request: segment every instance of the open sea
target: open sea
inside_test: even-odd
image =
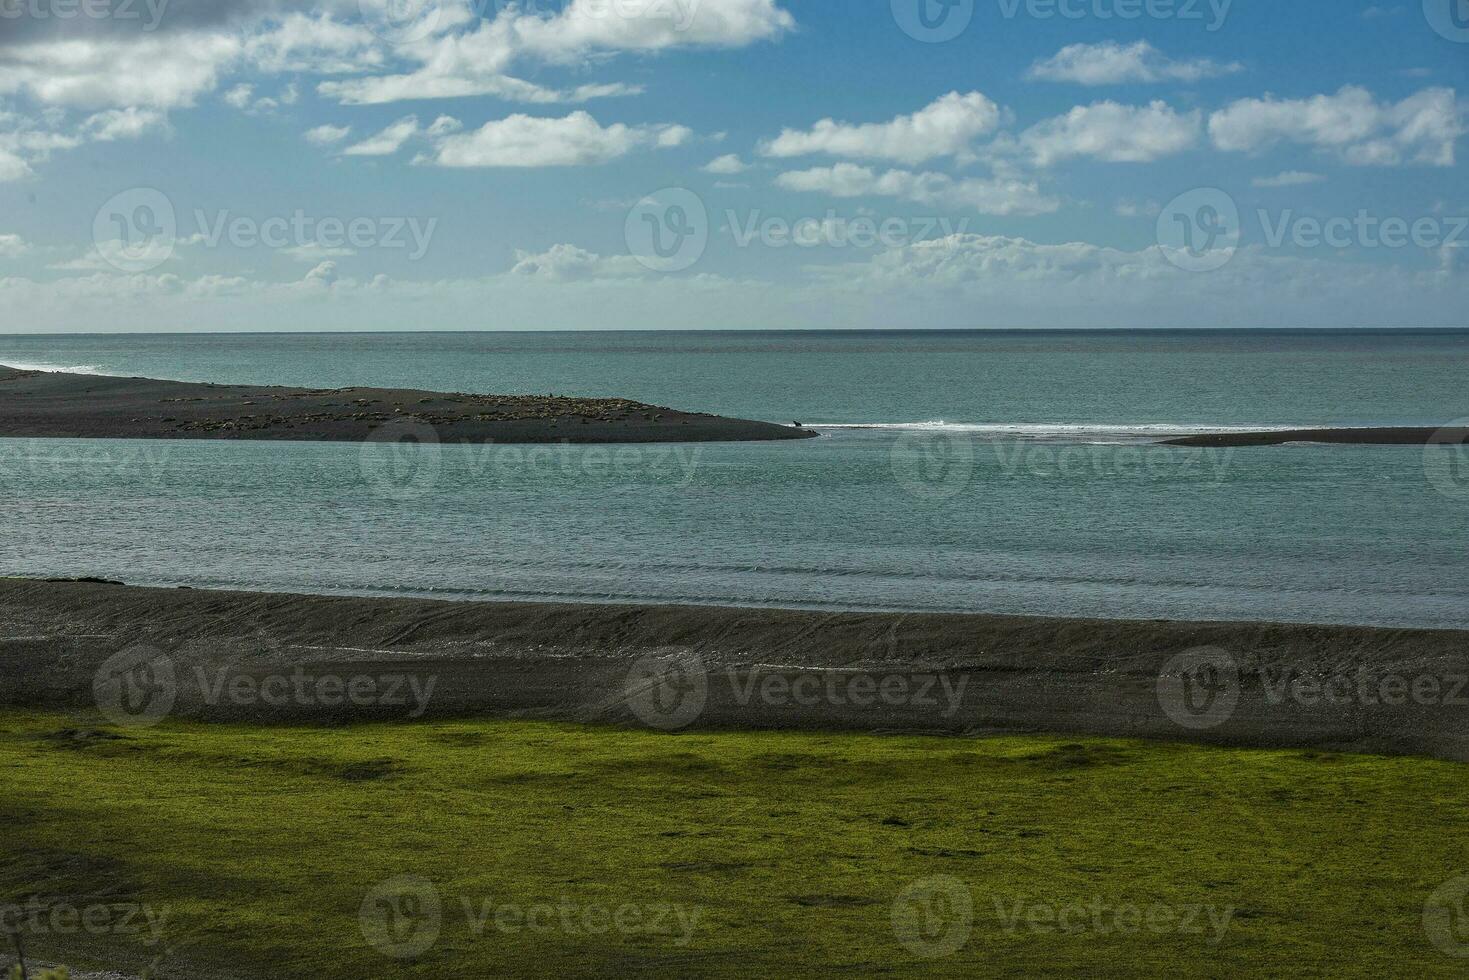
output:
[[[1459,448],[1303,446],[1223,450],[1161,448],[1151,440],[1173,433],[1239,428],[1462,424],[1469,411],[1469,332],[888,332],[478,333],[0,336],[0,365],[217,382],[619,396],[690,410],[810,426],[823,437],[803,442],[655,447],[508,447],[0,439],[0,575],[99,576],[139,584],[477,599],[539,599],[989,612],[1117,618],[1229,619],[1469,628],[1469,459]]]

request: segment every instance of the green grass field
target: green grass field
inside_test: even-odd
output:
[[[662,734],[539,723],[481,722],[327,729],[170,725],[144,730],[80,730],[60,715],[0,714],[1,901],[17,904],[36,892],[79,912],[105,905],[92,929],[34,927],[24,937],[33,958],[141,972],[156,958],[156,977],[474,977],[502,975],[1016,975],[1039,973],[1462,975],[1465,963],[1441,952],[1424,926],[1425,901],[1438,886],[1469,869],[1469,785],[1464,767],[1431,761],[1036,737],[979,740],[791,734]]]

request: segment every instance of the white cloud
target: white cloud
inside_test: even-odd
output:
[[[136,139],[150,132],[168,130],[167,115],[161,110],[131,107],[126,109],[106,110],[92,114],[71,125],[69,112],[58,109],[45,109],[38,120],[0,109],[0,181],[18,180],[33,176],[32,165],[48,160],[53,152],[74,149],[86,143]]]
[[[407,141],[419,132],[417,116],[410,115],[395,122],[376,134],[343,150],[344,155],[355,156],[386,156],[398,152]]]
[[[193,106],[200,96],[214,90],[225,75],[247,66],[266,73],[301,72],[324,74],[361,71],[382,65],[381,43],[365,26],[344,24],[328,17],[290,13],[280,17],[246,19],[222,28],[147,32],[73,32],[58,39],[23,40],[0,45],[0,94],[24,93],[45,104],[83,108],[129,107],[176,108]],[[231,89],[226,100],[242,109],[250,102],[249,86],[243,83]]]
[[[701,169],[705,172],[720,175],[736,175],[746,172],[750,167],[736,154],[726,154],[711,161]]]
[[[159,236],[142,244],[128,244],[116,239],[99,242],[77,258],[49,264],[48,268],[60,271],[100,271],[107,272],[134,267],[154,267],[177,258],[177,246],[186,243],[169,241]]]
[[[352,131],[352,126],[338,126],[326,124],[309,129],[303,136],[309,142],[318,146],[328,146],[339,142],[346,138]]]
[[[221,74],[242,55],[240,38],[224,34],[194,33],[118,38],[65,40],[10,45],[0,49],[0,94],[23,92],[46,104],[84,108],[131,107],[173,108],[193,105],[198,96],[215,88]]]
[[[889,160],[914,164],[945,156],[967,157],[972,151],[972,144],[977,138],[995,130],[1001,119],[1000,107],[981,93],[973,92],[962,95],[956,91],[943,96],[920,111],[884,123],[850,124],[824,118],[808,131],[786,130],[779,136],[760,145],[760,152],[765,156],[783,158],[820,154],[849,158]]]
[[[649,270],[630,255],[604,257],[570,244],[557,244],[541,254],[517,250],[516,262],[511,271],[511,275],[563,282],[634,278],[642,278],[648,275]]]
[[[294,83],[286,85],[276,97],[268,97],[254,98],[255,85],[242,83],[234,86],[223,93],[222,99],[225,103],[250,115],[257,115],[274,111],[282,105],[292,105],[299,99],[299,91]]]
[[[520,61],[572,65],[623,52],[655,52],[684,47],[735,48],[778,37],[794,28],[794,20],[772,0],[702,0],[698,2],[620,4],[597,0],[574,0],[561,11],[548,17],[512,5],[492,19],[453,16],[441,10],[444,30],[401,49],[421,65],[409,73],[323,83],[318,91],[348,104],[373,104],[412,99],[491,96],[532,103],[580,102],[641,92],[641,87],[610,83],[585,85],[569,90],[547,88],[507,74]]]
[[[1088,157],[1107,162],[1148,162],[1189,149],[1197,143],[1202,122],[1199,112],[1176,112],[1160,100],[1137,108],[1107,101],[1074,108],[1066,115],[1037,124],[1021,135],[1020,142],[1037,164],[1044,167],[1075,157]]]
[[[430,125],[426,132],[429,137],[437,139],[459,131],[463,128],[463,124],[456,118],[446,115],[441,115]]]
[[[371,105],[410,100],[491,96],[508,100],[535,104],[578,103],[600,98],[640,94],[644,90],[639,86],[616,84],[585,85],[568,90],[549,88],[504,75],[492,74],[478,76],[437,74],[426,71],[412,74],[375,77],[320,83],[318,93],[347,105]]]
[[[987,324],[1051,326],[1157,325],[1226,326],[1244,319],[1259,325],[1398,325],[1405,322],[1455,323],[1455,306],[1469,297],[1469,279],[1440,267],[1416,271],[1396,266],[1272,254],[1261,248],[1242,248],[1227,267],[1207,274],[1190,273],[1172,266],[1157,246],[1131,251],[1078,242],[1044,244],[1013,237],[963,234],[913,243],[876,254],[867,261],[810,268],[810,273],[872,317],[881,316],[884,302],[923,303],[926,323],[966,322],[964,313],[983,310]]]
[[[1256,178],[1252,182],[1252,186],[1259,188],[1282,188],[1307,185],[1324,181],[1326,178],[1321,174],[1299,171],[1285,171],[1273,176]]]
[[[22,237],[16,234],[0,234],[0,257],[7,258],[15,258],[30,251],[31,247]]]
[[[301,278],[264,282],[242,276],[98,273],[43,281],[0,274],[0,308],[37,329],[188,330],[205,320],[218,329],[251,329],[263,323],[296,324],[307,318],[320,329],[401,329],[404,322],[436,327],[535,329],[551,323],[600,328],[738,328],[752,322],[778,322],[794,327],[886,327],[920,320],[927,326],[1088,327],[1221,327],[1246,322],[1261,326],[1394,326],[1406,322],[1446,326],[1458,322],[1469,301],[1468,249],[1448,250],[1421,267],[1273,254],[1258,248],[1242,248],[1227,267],[1207,274],[1188,273],[1170,265],[1156,246],[1131,252],[1082,242],[1039,243],[1019,238],[961,234],[868,253],[840,264],[788,262],[790,281],[737,281],[714,275],[661,276],[628,265],[627,257],[603,256],[570,245],[516,256],[517,272],[462,279],[356,280],[321,262]]]
[[[1212,115],[1208,126],[1214,145],[1224,151],[1257,152],[1282,142],[1301,144],[1337,155],[1350,164],[1388,166],[1412,163],[1436,166],[1453,166],[1457,139],[1464,133],[1464,111],[1451,88],[1427,88],[1397,103],[1379,102],[1366,89],[1348,85],[1334,94],[1296,100],[1279,100],[1272,97],[1241,100]]]
[[[682,47],[737,48],[778,37],[795,28],[795,20],[772,0],[703,0],[697,3],[608,4],[603,0],[573,0],[565,10],[549,18],[508,12],[482,28],[512,53],[560,63],[575,63],[598,51],[650,52]]]
[[[249,84],[239,84],[225,92],[222,97],[226,103],[238,109],[246,109],[250,104],[253,98],[253,86]]]
[[[321,262],[307,273],[302,280],[303,284],[329,288],[338,281],[337,264],[329,260]]]
[[[447,136],[440,143],[433,161],[442,167],[520,167],[593,165],[614,160],[640,148],[675,146],[687,140],[692,131],[680,126],[629,126],[621,123],[603,127],[589,113],[578,111],[561,118],[533,117],[521,114],[490,122],[472,132]]]
[[[294,11],[246,39],[243,50],[246,58],[262,71],[269,73],[306,72],[317,74],[339,74],[360,71],[380,66],[384,61],[377,37],[364,25],[342,23],[325,14],[313,17]]]
[[[656,127],[656,147],[661,148],[672,148],[684,145],[694,137],[694,130],[682,125],[670,124]]]
[[[1068,81],[1090,86],[1121,84],[1129,82],[1195,81],[1240,72],[1244,67],[1237,63],[1220,63],[1207,58],[1177,60],[1169,59],[1145,40],[1126,45],[1111,41],[1095,44],[1075,44],[1062,48],[1056,55],[1033,65],[1027,76],[1033,79],[1051,81]]]
[[[1060,205],[1059,201],[1043,194],[1035,183],[1012,179],[956,179],[943,174],[892,170],[879,174],[868,168],[848,163],[784,173],[777,177],[777,185],[788,190],[823,193],[844,198],[872,196],[897,198],[936,208],[952,207],[971,208],[983,214],[1002,215],[1030,215],[1054,212]]]
[[[308,242],[302,244],[280,249],[282,253],[295,260],[310,264],[318,263],[326,259],[349,257],[357,254],[354,249],[343,246],[329,247],[316,242]]]
[[[0,182],[20,180],[32,175],[32,171],[29,165],[22,159],[8,150],[0,149]]]
[[[158,110],[131,108],[105,111],[90,116],[82,123],[81,131],[86,138],[93,141],[104,142],[125,139],[136,139],[154,130],[167,130],[167,116]]]

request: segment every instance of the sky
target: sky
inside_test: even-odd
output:
[[[1469,0],[527,0],[0,0],[0,332],[601,329],[1387,327],[1469,326],[1469,191],[1462,145],[1469,99]]]

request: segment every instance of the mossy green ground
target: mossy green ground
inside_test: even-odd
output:
[[[169,724],[103,738],[58,715],[0,714],[0,845],[5,861],[0,900],[13,901],[37,887],[84,907],[89,901],[138,902],[167,915],[161,948],[132,935],[30,935],[37,958],[140,971],[164,948],[159,976],[379,977],[805,975],[1244,974],[1461,975],[1464,965],[1434,948],[1423,928],[1424,901],[1439,884],[1469,869],[1469,783],[1464,766],[1431,761],[1039,737],[976,740],[800,734],[666,734],[526,722],[480,722],[322,729]],[[375,885],[400,874],[427,878],[442,902],[441,933],[420,957],[394,960],[368,943],[359,913]],[[972,899],[972,929],[954,956],[924,959],[895,934],[893,908],[910,884],[940,876],[961,880]],[[586,930],[581,910],[637,906],[648,918],[670,905],[699,915],[686,943],[671,917],[662,932]],[[545,930],[472,928],[464,902],[474,909],[547,905],[577,910]],[[953,903],[927,907],[900,901],[904,934],[936,945],[957,936]],[[1118,907],[1163,917],[1119,931]],[[1062,932],[1045,909],[1103,908],[1070,914]],[[1196,933],[1169,923],[1194,908]],[[1229,913],[1221,939],[1207,915]]]

